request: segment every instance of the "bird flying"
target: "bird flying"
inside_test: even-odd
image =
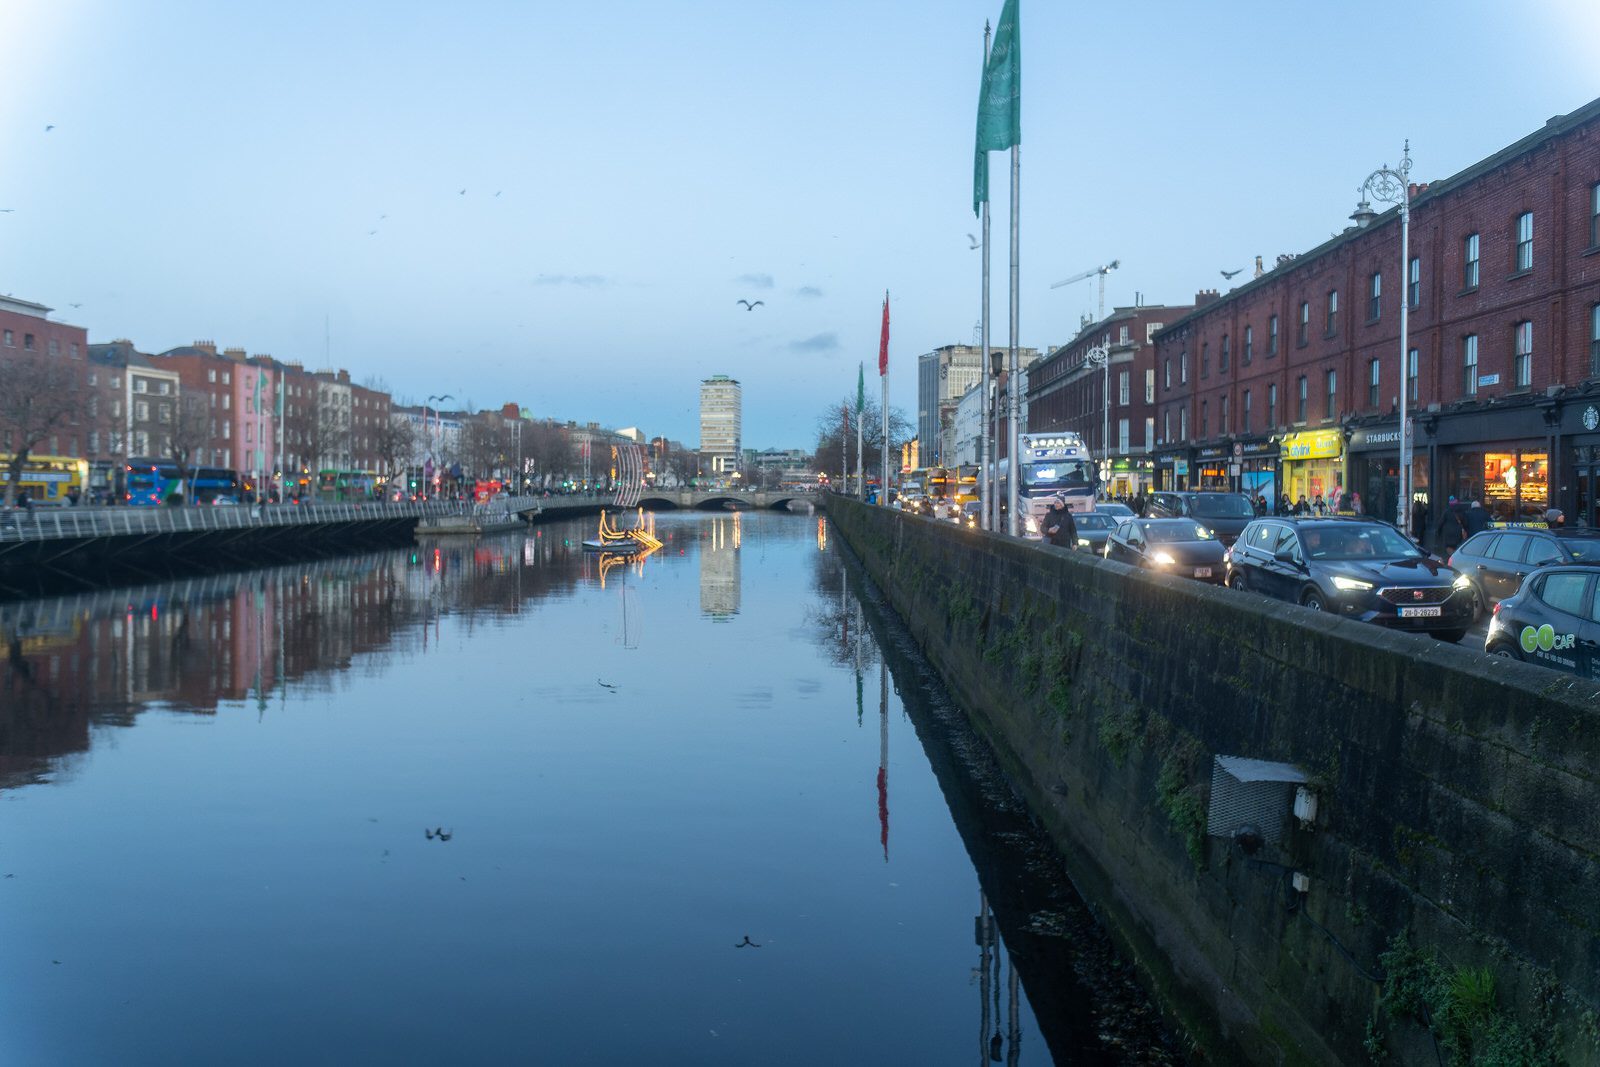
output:
[[[980,243],[974,235],[968,233],[966,236],[968,237],[970,244],[970,249],[977,249],[981,247]]]
[[[55,127],[56,125],[50,124],[45,126],[45,132],[51,132]]]
[[[12,213],[16,209],[0,209],[0,213]]]
[[[467,190],[464,188],[460,190],[459,191],[458,195],[460,195],[464,196]]]
[[[736,303],[743,305],[747,311],[753,311],[755,307],[763,306],[764,301],[758,300],[751,302],[745,299],[739,299]]]
[[[69,306],[74,309],[81,308],[83,305],[80,303],[70,303]]]
[[[1224,270],[1220,271],[1221,274],[1224,279],[1231,279],[1242,272],[1243,268],[1231,271]]]
[[[752,947],[762,947],[760,943],[753,942],[748,935],[744,935],[743,941],[735,944],[735,948]]]

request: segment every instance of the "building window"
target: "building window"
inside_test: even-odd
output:
[[[1130,372],[1122,370],[1119,374],[1119,405],[1126,406],[1130,404]]]
[[[1277,387],[1275,383],[1268,386],[1268,396],[1267,427],[1269,430],[1277,428]]]
[[[1414,404],[1418,398],[1418,381],[1419,351],[1415,347],[1408,351],[1407,364],[1407,391],[1408,403]]]
[[[1124,325],[1120,327],[1119,339],[1119,343],[1125,345],[1129,343],[1130,339],[1130,331],[1128,326]]]
[[[148,392],[148,381],[142,378],[133,380],[133,391],[137,394],[143,394]]]
[[[1219,362],[1219,371],[1225,372],[1229,369],[1230,357],[1230,336],[1225,334],[1222,338]]]
[[[1479,284],[1479,234],[1471,233],[1464,240],[1464,252],[1463,289],[1468,290],[1475,290]]]
[[[1204,378],[1209,377],[1210,364],[1209,357],[1209,342],[1202,342],[1201,358],[1200,363],[1200,377]]]
[[[1199,428],[1200,436],[1203,440],[1208,435],[1209,419],[1209,410],[1208,401],[1202,400]]]
[[[1150,404],[1154,402],[1155,386],[1155,372],[1153,367],[1145,369],[1145,378],[1144,399],[1146,404]]]
[[[1308,393],[1307,378],[1303,375],[1298,378],[1297,416],[1296,421],[1302,423],[1306,421],[1306,412]]]
[[[1163,413],[1163,424],[1162,437],[1163,441],[1171,441],[1170,409]]]
[[[1382,279],[1381,272],[1375,272],[1370,277],[1368,321],[1372,322],[1379,321],[1381,314],[1381,297]]]
[[[1590,248],[1600,248],[1600,182],[1591,186]]]
[[[137,401],[135,407],[135,420],[141,422],[147,422],[149,419],[149,406],[147,401]]]
[[[1330,369],[1326,374],[1327,397],[1326,408],[1326,418],[1330,419],[1334,418],[1336,413],[1337,385],[1336,371]]]
[[[1189,439],[1188,410],[1186,406],[1180,409],[1180,440],[1186,441]]]
[[[1338,290],[1331,290],[1328,294],[1325,336],[1330,337],[1335,336],[1337,325],[1338,301]]]
[[[1219,404],[1220,408],[1219,433],[1226,435],[1229,431],[1230,419],[1230,399],[1226,394],[1220,398]]]
[[[1277,314],[1272,314],[1269,319],[1268,356],[1275,356],[1278,351],[1279,322]]]
[[[231,439],[231,422],[224,421],[222,425],[222,435],[224,439]]]
[[[1309,301],[1303,301],[1300,306],[1297,344],[1301,346],[1307,345],[1309,333]]]
[[[6,328],[3,332],[3,342],[6,347],[15,347],[15,338],[14,331]]]
[[[1414,257],[1408,263],[1407,297],[1408,307],[1417,308],[1420,304],[1420,258]]]
[[[223,394],[222,401],[223,410],[231,410],[231,393]]]
[[[1241,432],[1248,435],[1251,431],[1252,399],[1250,390],[1244,390],[1242,400],[1242,415]]]
[[[50,339],[48,343],[48,354],[53,357],[59,355],[59,342],[55,339]]]
[[[1369,376],[1368,407],[1375,409],[1379,407],[1380,371],[1380,361],[1375,358],[1369,361]]]
[[[1242,358],[1243,363],[1247,365],[1251,363],[1253,356],[1253,326],[1246,325]]]
[[[1478,336],[1474,334],[1463,337],[1463,386],[1462,393],[1467,396],[1475,396],[1478,391]]]
[[[222,383],[225,385],[231,384],[231,373],[225,370],[222,374]]]
[[[35,349],[35,339],[33,334],[29,333],[25,333],[23,346],[25,350],[31,351]]]
[[[1180,384],[1186,384],[1188,380],[1187,371],[1187,351],[1180,352]]]
[[[1129,446],[1130,424],[1128,419],[1124,418],[1118,420],[1118,452],[1125,455],[1129,452]]]
[[[1518,216],[1516,223],[1516,247],[1515,270],[1519,272],[1531,270],[1533,258],[1533,214],[1529,211]]]
[[[215,369],[207,369],[207,379],[208,383],[215,383],[217,379],[217,375]]]
[[[171,405],[166,403],[162,403],[158,405],[158,414],[159,422],[166,424],[171,422]]]
[[[1533,350],[1533,323],[1525,320],[1514,325],[1514,370],[1516,387],[1522,388],[1531,386],[1531,366]]]
[[[1600,302],[1591,307],[1591,343],[1590,354],[1591,360],[1590,377],[1600,377]]]
[[[1154,416],[1147,416],[1145,422],[1144,451],[1149,452],[1154,444]]]

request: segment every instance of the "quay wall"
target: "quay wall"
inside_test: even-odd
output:
[[[996,753],[1091,906],[1207,1061],[1272,1064],[1390,1062],[1600,1063],[1600,684],[1264,599],[832,496],[828,515]],[[1309,829],[1287,815],[1293,789],[1249,817],[1283,834],[1207,834],[1216,755],[1289,763],[1304,771],[1319,807]],[[1310,879],[1307,893],[1292,889],[1295,871]]]

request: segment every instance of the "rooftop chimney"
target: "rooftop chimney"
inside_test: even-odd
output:
[[[1194,303],[1197,309],[1205,306],[1217,301],[1219,297],[1218,289],[1210,289],[1208,290],[1201,290],[1197,292]]]
[[[1265,272],[1263,265],[1263,258],[1259,255],[1255,255],[1255,262],[1253,278],[1260,278]]]
[[[217,355],[217,350],[215,342],[210,340],[196,340],[191,347],[207,352],[212,355]]]

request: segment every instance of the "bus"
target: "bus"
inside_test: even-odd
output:
[[[172,460],[149,457],[131,457],[125,461],[118,476],[116,492],[126,506],[161,506],[169,497],[184,492],[176,464]]]
[[[1065,496],[1069,510],[1078,513],[1094,511],[1097,475],[1089,449],[1079,434],[1064,432],[1047,433],[1024,433],[1018,435],[1019,466],[1021,474],[1018,495],[1021,509],[1020,529],[1025,536],[1036,539],[1042,536],[1042,520],[1052,497],[1058,493]],[[999,465],[998,494],[1003,506],[1009,495],[1010,464],[1004,460]]]
[[[373,499],[380,477],[376,472],[362,471],[339,471],[331,469],[319,470],[317,478],[316,497],[321,502],[359,502]]]
[[[66,505],[83,499],[88,480],[88,462],[84,459],[61,456],[36,454],[28,456],[21,470],[17,492],[17,501],[26,495],[34,504],[53,505]],[[0,503],[4,499],[10,487],[10,468],[14,455],[0,454]]]
[[[190,499],[197,504],[213,504],[226,503],[237,504],[241,502],[241,480],[238,472],[228,469],[212,467],[197,467],[192,474]]]

